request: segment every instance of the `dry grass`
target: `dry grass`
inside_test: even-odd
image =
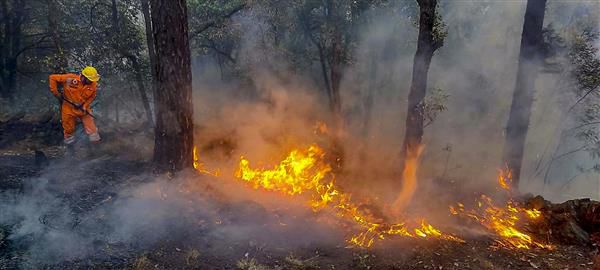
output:
[[[188,266],[192,266],[198,264],[200,255],[200,252],[196,249],[191,249],[187,251],[185,257],[186,263]]]
[[[137,258],[133,264],[132,269],[137,270],[143,270],[152,269],[154,268],[150,259],[145,255],[142,256]]]
[[[246,257],[237,262],[237,267],[241,270],[270,270],[267,266],[259,264],[254,258],[250,258]]]
[[[285,262],[287,267],[284,269],[299,270],[314,270],[319,269],[319,267],[316,262],[315,259],[319,256],[317,256],[307,259],[304,260],[294,256],[294,255],[290,254],[285,258]]]

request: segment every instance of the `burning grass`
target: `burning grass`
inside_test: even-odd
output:
[[[518,205],[512,197],[511,186],[512,174],[507,170],[499,171],[498,178],[498,182],[500,187],[509,194],[509,200],[503,205],[499,205],[494,202],[493,199],[486,195],[481,195],[476,203],[477,207],[473,209],[465,210],[464,204],[459,203],[455,206],[450,206],[450,212],[455,215],[470,219],[480,224],[492,232],[497,236],[496,242],[501,246],[528,249],[535,247],[549,249],[553,249],[552,245],[537,241],[529,234],[525,232],[522,228],[527,222],[534,222],[541,217],[541,212],[536,209],[527,209]]]
[[[280,163],[268,168],[253,168],[251,162],[243,156],[240,159],[238,168],[234,174],[236,179],[245,182],[253,188],[280,193],[292,197],[300,198],[306,200],[307,206],[316,212],[326,209],[332,209],[341,222],[351,229],[346,240],[350,246],[362,247],[366,248],[371,247],[378,241],[394,237],[437,239],[458,242],[465,242],[460,237],[443,231],[430,224],[424,217],[414,220],[407,218],[402,222],[391,223],[363,208],[361,203],[337,185],[331,167],[325,160],[325,150],[314,144],[304,149],[294,149]],[[551,249],[552,246],[535,240],[520,227],[527,222],[534,221],[541,216],[541,211],[534,209],[526,209],[520,206],[511,199],[504,205],[498,205],[488,196],[482,195],[477,202],[477,207],[473,209],[466,209],[463,203],[459,203],[450,207],[450,212],[459,217],[475,221],[493,234],[496,241],[500,246],[508,248],[524,248],[528,249],[534,247]],[[219,172],[211,172],[205,169],[198,159],[197,154],[194,147],[194,166],[199,172],[218,177]],[[501,172],[499,176],[499,183],[502,188],[510,193],[510,173]],[[405,168],[416,175],[417,164],[415,159],[415,167]]]

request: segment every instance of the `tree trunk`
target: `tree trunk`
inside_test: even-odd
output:
[[[525,141],[528,129],[535,88],[535,82],[540,64],[542,60],[541,47],[543,40],[542,36],[543,22],[545,10],[546,0],[528,0],[524,20],[516,82],[509,117],[507,124],[505,142],[503,154],[503,164],[512,174],[512,181],[513,187],[518,188],[524,151]]]
[[[341,120],[341,106],[340,85],[342,76],[343,54],[342,34],[340,27],[341,22],[339,6],[336,0],[329,0],[327,3],[328,15],[327,19],[330,27],[332,28],[332,35],[331,37],[332,41],[331,48],[330,73],[331,92],[330,95],[330,108],[336,118],[336,122]],[[335,123],[339,125],[341,123]]]
[[[59,31],[60,28],[58,22],[60,18],[60,12],[57,6],[56,0],[47,0],[48,10],[47,16],[49,31],[51,35],[53,44],[54,44],[56,51],[53,57],[54,61],[50,64],[50,68],[53,73],[65,73],[67,69],[68,65],[68,60],[63,50],[62,41]]]
[[[4,0],[0,4],[0,8],[2,13],[4,32],[0,55],[0,95],[5,98],[12,98],[16,87],[17,63],[19,52],[21,50],[22,24],[25,17],[25,3],[21,0],[13,0],[10,5]]]
[[[377,70],[377,61],[379,58],[374,49],[370,54],[370,58],[368,67],[369,71],[369,75],[367,79],[366,91],[366,95],[363,100],[364,113],[362,127],[362,135],[367,141],[369,134],[370,130],[370,126],[375,95]]]
[[[148,50],[150,63],[152,82],[152,86],[153,92],[155,92],[156,84],[156,76],[155,78],[156,70],[156,52],[154,44],[154,38],[152,32],[151,11],[149,7],[149,0],[141,0],[141,4],[145,25],[145,32]]]
[[[426,95],[428,72],[432,57],[435,51],[442,45],[442,41],[437,41],[434,39],[433,30],[436,17],[436,10],[437,0],[418,0],[420,13],[419,22],[419,30],[417,48],[414,58],[413,66],[412,81],[408,99],[408,109],[405,128],[406,128],[403,145],[402,154],[402,169],[405,169],[407,160],[415,157],[421,144],[422,140],[424,126],[424,118],[422,110],[423,105],[423,101]]]
[[[127,48],[123,47],[119,42],[119,38],[116,38],[114,46],[119,52],[122,55],[130,61],[132,65],[138,92],[140,95],[141,101],[145,111],[146,117],[146,124],[149,128],[153,125],[153,121],[152,112],[149,101],[144,84],[144,80],[143,75],[142,68],[139,63],[138,58],[135,54],[129,52]],[[112,24],[113,30],[115,34],[120,33],[121,28],[120,28],[117,2],[116,0],[112,0]]]
[[[0,21],[1,23],[0,27],[4,28],[0,32],[1,42],[0,49],[0,96],[6,99],[9,95],[8,86],[6,75],[6,70],[8,55],[8,45],[10,36],[9,33],[10,26],[8,16],[9,16],[8,5],[7,0],[0,0],[0,11],[2,18],[7,18]]]
[[[191,63],[188,35],[187,6],[185,0],[172,0],[168,1],[156,0],[151,0],[152,24],[156,58],[155,76],[157,80],[157,86],[154,93],[156,122],[155,131],[154,161],[159,171],[176,171],[192,166],[193,160],[192,156],[193,140],[193,117]]]
[[[140,95],[146,116],[147,122],[147,127],[153,127],[153,122],[152,111],[150,106],[150,102],[144,85],[144,81],[142,69],[139,64],[137,58],[131,56],[130,60],[134,69],[136,80],[137,88]]]
[[[112,0],[111,11],[112,23],[114,35],[115,34],[119,35],[118,34],[120,31],[119,23],[118,8],[116,0]]]
[[[343,54],[342,56],[341,34],[338,29],[336,29],[334,35],[333,53],[332,57],[331,70],[331,101],[330,106],[335,115],[339,117],[341,113],[341,104],[340,87],[342,75],[342,62]]]
[[[120,122],[119,105],[120,99],[116,99],[114,102],[115,110],[115,122],[118,124]]]

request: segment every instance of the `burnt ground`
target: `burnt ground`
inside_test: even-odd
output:
[[[161,183],[178,183],[177,177],[154,175],[148,161],[132,158],[131,151],[123,147],[101,148],[88,153],[89,145],[79,145],[75,157],[66,157],[64,148],[60,146],[36,147],[48,156],[47,163],[23,144],[13,144],[0,150],[0,269],[595,269],[600,269],[594,247],[571,245],[558,245],[555,250],[516,250],[493,247],[493,240],[487,237],[468,239],[466,244],[431,240],[403,240],[391,241],[369,250],[346,247],[343,241],[335,237],[328,241],[315,241],[325,236],[314,232],[322,229],[310,225],[309,217],[301,216],[288,219],[298,221],[299,226],[271,226],[267,224],[277,222],[279,213],[268,211],[253,202],[234,203],[218,200],[221,190],[211,187],[207,179],[189,172],[185,177],[201,183],[197,188],[202,195],[186,192],[188,197],[175,207],[161,206],[179,198],[172,198],[174,193],[159,191],[159,196],[137,201],[135,193],[123,192],[148,185],[147,192],[164,186],[152,186],[159,178]],[[199,209],[194,205],[211,205]]]

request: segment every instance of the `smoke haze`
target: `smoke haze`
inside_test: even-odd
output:
[[[211,57],[199,56],[194,59],[194,115],[197,127],[196,136],[200,159],[209,171],[218,169],[225,174],[219,178],[186,173],[171,179],[141,173],[129,176],[137,180],[129,184],[115,183],[100,204],[76,213],[63,194],[76,192],[85,185],[99,185],[85,173],[87,164],[82,164],[66,178],[63,164],[54,164],[38,178],[30,179],[22,195],[2,194],[0,224],[13,224],[11,238],[33,243],[27,253],[32,263],[75,259],[98,253],[104,243],[125,243],[132,246],[150,246],[167,237],[215,243],[212,249],[221,250],[231,241],[246,241],[259,238],[272,245],[310,245],[316,243],[330,244],[343,241],[343,235],[326,224],[314,223],[314,213],[300,200],[296,202],[278,195],[254,190],[235,181],[233,175],[241,155],[260,166],[273,166],[293,148],[300,148],[316,143],[330,149],[340,146],[344,157],[343,170],[336,179],[345,189],[374,200],[382,207],[397,195],[389,189],[400,182],[399,161],[417,32],[413,18],[381,9],[371,11],[369,23],[362,26],[360,38],[353,50],[355,57],[344,72],[341,87],[344,122],[338,145],[327,135],[316,131],[317,122],[327,123],[331,132],[333,119],[330,114],[319,75],[298,73],[280,51],[275,50],[264,10],[258,8],[235,15],[233,23],[242,34],[237,63],[252,76],[251,80],[223,80],[218,66]],[[425,129],[424,150],[418,172],[418,188],[429,187],[441,194],[449,192],[437,186],[439,181],[453,182],[466,191],[496,191],[496,176],[500,166],[505,126],[514,88],[525,1],[443,1],[440,11],[448,32],[444,46],[434,55],[428,79],[429,90],[438,89],[447,96],[446,109]],[[596,173],[586,174],[565,189],[561,188],[564,181],[579,173],[578,166],[595,163],[586,152],[555,162],[548,176],[537,164],[547,164],[549,154],[555,147],[562,127],[573,126],[575,117],[564,114],[574,99],[565,94],[559,76],[540,72],[536,85],[536,95],[527,142],[521,190],[559,201],[580,197],[600,198],[600,179]],[[567,28],[573,17],[583,10],[599,10],[600,4],[594,1],[549,1],[545,23],[559,29]],[[294,224],[294,229],[283,229],[277,224]],[[364,103],[367,96],[372,96],[373,104]],[[411,202],[418,207],[425,197]],[[551,184],[543,189],[544,177]],[[281,213],[275,217],[266,211]],[[452,200],[454,194],[445,194]]]

